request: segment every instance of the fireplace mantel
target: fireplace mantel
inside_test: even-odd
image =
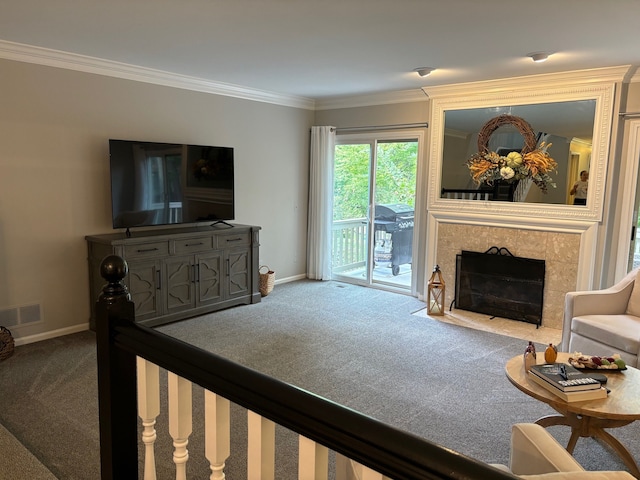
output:
[[[514,255],[545,260],[547,267],[547,278],[545,282],[544,304],[542,324],[554,328],[561,328],[565,294],[569,291],[593,289],[594,278],[597,227],[593,222],[587,222],[553,219],[520,218],[507,216],[499,217],[492,215],[475,215],[451,212],[430,213],[428,217],[427,266],[437,264],[441,267],[445,283],[453,287],[447,289],[445,301],[448,306],[453,301],[455,278],[455,256],[463,250],[485,251],[495,245],[505,246]]]
[[[544,298],[543,325],[561,328],[564,297],[568,291],[599,288],[602,266],[602,252],[606,246],[600,227],[609,220],[605,215],[607,176],[611,137],[616,134],[618,128],[613,113],[622,93],[620,87],[629,68],[623,66],[606,68],[437,87],[424,87],[430,98],[430,131],[428,171],[424,177],[426,196],[426,271],[430,271],[436,264],[440,265],[446,283],[454,285],[456,255],[462,250],[485,251],[495,244],[507,247],[514,255],[545,260],[547,267]],[[442,193],[443,160],[446,112],[522,106],[541,106],[553,103],[595,101],[591,156],[589,160],[589,193],[586,206],[531,201],[519,202],[476,200],[445,198]],[[557,166],[568,171],[569,158]],[[447,290],[447,301],[451,303],[453,292],[453,288]],[[422,291],[427,291],[426,280]],[[460,158],[462,164],[468,159]]]

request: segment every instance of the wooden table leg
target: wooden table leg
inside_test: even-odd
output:
[[[568,418],[563,415],[549,415],[540,418],[533,423],[543,426],[541,427],[547,428],[551,426],[563,425],[564,426],[572,426]]]
[[[629,469],[631,474],[640,479],[640,468],[633,457],[625,446],[617,439],[609,433],[602,429],[601,429],[593,436],[596,438],[601,440],[609,445],[618,455]]]
[[[559,425],[571,427],[571,435],[566,448],[569,453],[573,454],[574,449],[578,439],[581,437],[592,437],[600,440],[611,447],[629,469],[632,475],[640,479],[640,468],[633,457],[625,446],[604,428],[610,428],[621,427],[631,423],[633,421],[601,419],[583,416],[568,412],[560,412],[560,415],[551,415],[539,418],[535,423],[540,425],[546,428]]]

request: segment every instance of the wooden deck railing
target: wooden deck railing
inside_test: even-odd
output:
[[[442,198],[453,199],[483,200],[489,201],[493,199],[493,191],[489,190],[469,189],[453,189],[441,188],[441,194]]]
[[[366,264],[368,229],[366,218],[360,218],[332,222],[332,269],[336,272],[340,272],[364,266]]]
[[[365,466],[361,479],[513,479],[517,477],[408,433],[399,430],[336,403],[135,323],[134,307],[122,282],[127,272],[126,263],[120,257],[110,256],[102,262],[101,272],[108,282],[98,302],[96,322],[102,480],[137,479],[139,474],[138,453],[138,421],[142,424],[141,442],[145,445],[145,479],[155,479],[154,443],[156,436],[154,424],[159,412],[157,371],[158,367],[169,371],[169,428],[174,447],[175,479],[186,479],[187,445],[191,430],[191,381],[206,390],[204,427],[206,456],[211,465],[211,479],[224,478],[224,465],[229,453],[229,401],[248,409],[249,444],[247,448],[248,466],[246,478],[253,480],[273,479],[274,424],[282,425],[300,435],[299,479],[327,479],[327,449]],[[336,480],[348,478],[341,474]]]

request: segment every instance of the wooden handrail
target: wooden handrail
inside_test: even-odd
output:
[[[137,419],[132,419],[131,408],[135,413],[135,357],[139,356],[198,385],[393,479],[515,479],[515,476],[391,426],[305,390],[281,381],[146,327],[134,323],[133,307],[121,282],[127,270],[125,261],[112,255],[103,262],[102,274],[109,282],[99,301],[97,332],[98,352],[102,474],[103,480],[137,478]],[[133,382],[125,368],[134,372]]]

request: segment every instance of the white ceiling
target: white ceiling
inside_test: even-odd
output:
[[[620,65],[640,66],[639,0],[421,0],[0,0],[0,40],[84,55],[232,85],[318,100],[335,97],[416,89],[420,87]],[[539,51],[554,53],[546,63],[535,64],[525,54]],[[430,77],[420,78],[412,69],[425,66],[438,67]]]

